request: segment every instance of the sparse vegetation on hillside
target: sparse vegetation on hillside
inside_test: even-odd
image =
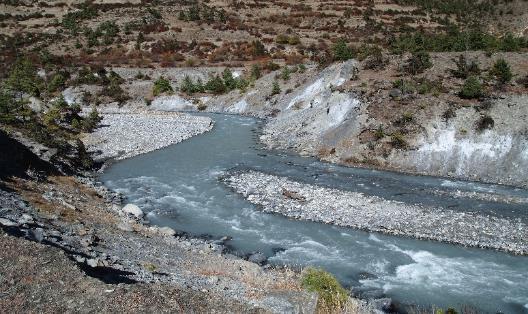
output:
[[[473,99],[482,97],[483,95],[483,87],[478,77],[474,76],[470,76],[464,83],[461,90],[460,90],[459,94],[461,98],[469,99]]]
[[[154,83],[153,90],[152,92],[154,96],[157,96],[163,93],[172,93],[173,89],[171,85],[169,80],[168,80],[163,77],[159,77]]]
[[[502,85],[508,83],[512,80],[513,76],[510,66],[507,61],[501,58],[502,59],[498,59],[494,64],[493,67],[490,72],[491,75],[494,76],[498,83]]]

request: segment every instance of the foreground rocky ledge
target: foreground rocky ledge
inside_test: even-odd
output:
[[[137,112],[117,111],[104,111],[101,126],[92,133],[86,135],[83,141],[90,152],[94,153],[94,159],[99,160],[113,159],[117,160],[121,160],[152,151],[180,142],[191,137],[205,132],[211,130],[213,126],[213,122],[211,118],[200,116],[194,116],[182,113],[147,111]]]
[[[457,212],[438,208],[431,208],[402,203],[360,193],[327,188],[295,182],[285,178],[254,171],[232,173],[223,179],[225,183],[252,203],[258,205],[265,212],[278,213],[291,218],[307,220],[402,236],[440,241],[468,246],[501,250],[516,254],[528,255],[528,226],[523,223],[495,217]]]

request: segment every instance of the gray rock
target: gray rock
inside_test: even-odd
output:
[[[140,217],[141,219],[144,215],[143,211],[136,205],[132,204],[126,204],[122,209],[122,211],[128,214],[130,214],[134,216],[139,219]]]
[[[169,227],[161,227],[158,229],[158,233],[164,236],[171,237],[176,235],[176,231]]]
[[[32,229],[28,231],[28,236],[32,239],[38,242],[42,242],[44,238],[44,232],[42,228],[35,228],[37,229]]]
[[[5,227],[10,227],[19,226],[19,223],[15,222],[5,218],[0,218],[0,225],[7,226]]]
[[[401,90],[399,89],[393,88],[395,89],[391,89],[389,93],[389,96],[394,99],[398,99],[402,97],[403,94]]]
[[[382,299],[378,299],[370,300],[369,303],[375,310],[377,310],[385,312],[390,311],[392,308],[392,299],[388,298],[380,298]]]
[[[262,253],[261,252],[257,252],[252,254],[248,257],[248,261],[255,263],[259,265],[263,265],[267,261],[267,257]]]

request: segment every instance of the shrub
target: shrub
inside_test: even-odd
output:
[[[110,80],[108,85],[105,85],[102,90],[100,94],[100,95],[107,96],[111,98],[115,101],[121,104],[122,103],[128,100],[129,98],[128,94],[123,90],[117,80]]]
[[[66,80],[66,79],[62,74],[58,73],[54,75],[50,81],[47,88],[49,92],[54,92],[58,90],[60,88],[64,87]]]
[[[173,91],[173,89],[170,84],[169,80],[165,79],[162,75],[159,79],[154,82],[153,93],[154,96],[157,96],[163,93],[172,93]]]
[[[5,82],[7,89],[15,93],[25,93],[29,94],[33,96],[39,96],[42,84],[42,80],[37,75],[36,69],[30,60],[25,58],[21,58],[16,61],[9,74]]]
[[[287,35],[282,34],[278,34],[280,35],[277,35],[276,40],[275,38],[276,43],[281,44],[287,44],[289,39]]]
[[[474,60],[473,59],[470,63],[468,61],[464,55],[460,55],[457,60],[454,60],[457,67],[457,69],[453,70],[451,70],[452,75],[457,78],[466,79],[470,76],[475,75],[479,75],[481,71],[480,70],[478,63]]]
[[[237,81],[233,76],[232,72],[229,68],[225,68],[222,74],[222,75],[225,86],[227,89],[228,90],[232,90],[237,88]]]
[[[292,45],[296,45],[300,44],[300,38],[297,36],[290,36],[288,39],[288,44]]]
[[[102,120],[102,118],[99,114],[95,106],[93,106],[91,111],[89,115],[83,120],[83,130],[87,132],[91,132],[96,128],[97,128],[99,124]]]
[[[429,53],[428,53],[424,51],[420,51],[412,54],[412,56],[408,59],[406,64],[405,66],[405,70],[409,73],[413,75],[415,75],[423,72],[427,69],[432,67],[432,62],[431,62]]]
[[[290,71],[288,67],[289,66],[285,66],[282,71],[280,76],[281,78],[282,79],[286,81],[290,79]]]
[[[507,61],[501,58],[494,63],[493,67],[490,72],[490,74],[494,76],[499,84],[505,84],[511,81],[513,77],[510,66],[507,62]]]
[[[379,125],[375,132],[374,133],[375,138],[378,140],[384,138],[385,136],[386,135],[382,125]]]
[[[259,65],[257,64],[253,64],[251,70],[251,79],[256,80],[260,78],[261,76],[261,69]]]
[[[225,92],[226,91],[226,87],[221,77],[217,75],[212,77],[207,81],[205,85],[205,89],[215,94],[221,94]]]
[[[86,148],[83,142],[79,139],[76,140],[76,145],[77,161],[78,165],[84,169],[90,169],[92,168],[94,163],[93,160],[89,154],[86,150]]]
[[[334,60],[341,61],[345,61],[350,59],[353,58],[354,54],[352,48],[348,46],[345,40],[344,39],[340,39],[332,46],[333,56]]]
[[[80,121],[76,118],[74,118],[71,123],[71,127],[76,130],[80,130],[81,129],[81,125]]]
[[[347,292],[341,285],[333,275],[323,270],[310,267],[304,270],[304,273],[302,279],[302,286],[309,291],[317,293],[319,297],[317,306],[321,312],[330,312],[339,311],[346,305],[348,298]]]
[[[189,95],[194,93],[195,92],[195,88],[194,84],[191,79],[188,75],[185,75],[185,76],[180,87],[180,91],[181,91]]]
[[[15,121],[15,115],[18,110],[22,107],[22,103],[18,102],[10,95],[3,90],[0,90],[0,121],[6,123]]]
[[[274,81],[272,86],[272,90],[271,95],[273,95],[280,94],[281,92],[280,86],[278,82],[276,81]]]
[[[394,148],[403,149],[407,148],[408,145],[406,140],[403,134],[399,132],[396,132],[391,135],[391,144]]]
[[[465,82],[459,94],[460,97],[466,99],[472,99],[479,98],[483,96],[483,88],[481,83],[477,77],[475,76],[470,76]]]

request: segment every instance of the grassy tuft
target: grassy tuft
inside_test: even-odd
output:
[[[347,302],[348,298],[348,295],[346,291],[333,275],[321,269],[310,267],[306,269],[305,268],[302,280],[302,286],[309,291],[318,293],[319,298],[317,306],[320,312],[334,312],[343,308]]]

